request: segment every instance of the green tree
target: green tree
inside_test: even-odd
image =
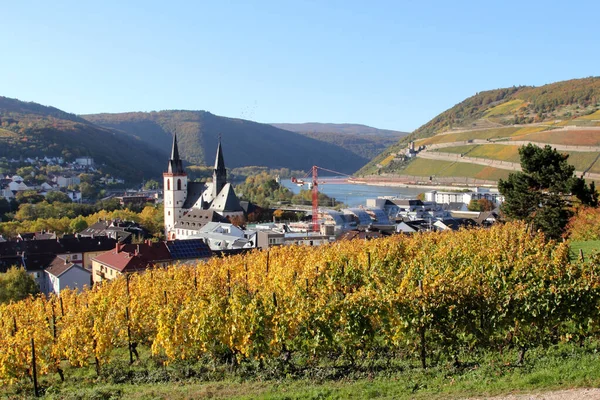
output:
[[[159,189],[159,184],[156,180],[150,179],[152,180],[148,180],[144,185],[144,189],[149,190],[155,190]]]
[[[560,153],[547,144],[544,148],[529,144],[519,149],[521,161],[522,172],[511,173],[507,180],[500,180],[498,187],[501,194],[506,198],[502,206],[502,210],[508,219],[520,219],[532,224],[534,229],[541,229],[549,238],[557,238],[561,236],[572,214],[571,203],[576,200],[585,205],[597,206],[597,197],[594,185],[588,186],[583,179],[574,176],[575,168],[567,163],[568,155]]]
[[[39,194],[35,191],[31,190],[32,191],[28,191],[18,192],[16,196],[16,200],[21,204],[25,203],[34,204],[39,203],[45,200],[44,196]]]
[[[82,197],[88,199],[95,199],[98,192],[97,188],[93,185],[89,183],[85,182],[82,182],[79,186],[80,192],[81,190]]]
[[[39,288],[34,278],[26,272],[23,268],[12,267],[4,274],[0,274],[0,303],[6,303],[12,301],[18,301],[24,299],[30,295],[35,295],[39,293]]]
[[[71,221],[70,226],[70,228],[74,233],[79,232],[87,228],[88,224],[85,219],[81,216],[79,216]]]
[[[58,191],[51,191],[53,192],[49,192],[46,196],[46,201],[49,203],[59,202],[60,203],[71,203],[72,201],[70,197],[66,194],[62,192]]]

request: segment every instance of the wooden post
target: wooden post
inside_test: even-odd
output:
[[[195,274],[194,279],[194,287],[196,291],[197,289],[197,277]]]
[[[62,297],[59,297],[60,306],[61,312],[61,316],[64,317],[64,310]]]
[[[371,253],[369,252],[367,252],[368,262],[368,268],[370,271],[371,267]]]
[[[231,297],[231,276],[229,268],[227,271],[227,284],[228,296]]]
[[[266,262],[266,273],[268,276],[269,270],[269,251],[267,251]]]
[[[420,356],[422,368],[425,369],[427,368],[426,361],[426,336],[425,338],[426,331],[424,319],[425,313],[424,306],[423,308],[421,325],[419,331],[421,344],[420,349]],[[418,285],[422,296],[423,294],[423,281],[419,279]]]
[[[32,361],[32,374],[34,390],[35,397],[39,397],[38,387],[37,374],[36,361],[35,348],[34,339],[32,336],[31,341]]]
[[[99,360],[96,353],[97,343],[97,341],[94,337],[93,342],[93,348],[95,364],[95,368],[97,373],[98,378],[100,375],[100,365]]]
[[[128,346],[129,352],[130,364],[133,364],[133,356],[131,340],[130,324],[129,307],[126,307],[126,314],[127,328]]]

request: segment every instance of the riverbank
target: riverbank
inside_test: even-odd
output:
[[[428,190],[437,190],[456,191],[473,189],[477,187],[483,187],[491,189],[497,189],[497,186],[488,184],[474,184],[470,185],[468,184],[454,185],[432,184],[422,184],[397,180],[382,180],[360,179],[348,179],[345,181],[349,184],[364,185],[373,186],[390,187],[413,188],[420,188]]]

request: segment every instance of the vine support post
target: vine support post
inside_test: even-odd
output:
[[[125,311],[126,311],[127,334],[128,340],[128,346],[129,354],[130,364],[133,364],[133,355],[131,338],[130,319],[129,311],[129,307],[126,307]]]
[[[426,307],[422,306],[422,311],[421,322],[419,330],[420,340],[420,357],[422,368],[425,369],[427,368],[426,357],[427,359],[426,346],[426,340],[425,315],[425,308]],[[423,281],[419,279],[418,284],[421,295],[422,300],[423,298],[424,291],[423,288]]]
[[[32,376],[33,380],[34,392],[35,397],[39,397],[38,385],[37,376],[37,368],[36,361],[35,348],[34,339],[32,336],[31,341],[32,363]]]

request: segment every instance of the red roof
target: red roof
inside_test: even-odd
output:
[[[153,266],[154,263],[168,261],[172,258],[164,242],[157,243],[129,244],[119,244],[120,248],[116,248],[101,254],[92,259],[120,272],[126,272],[141,271]]]

